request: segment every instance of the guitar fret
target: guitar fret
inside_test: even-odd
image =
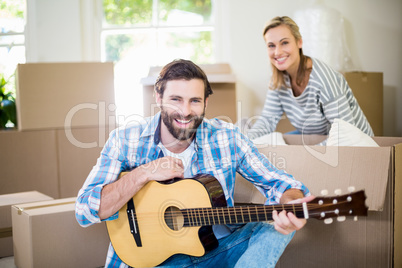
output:
[[[228,215],[229,224],[230,223],[232,223],[230,212],[230,208],[227,209]]]
[[[258,210],[256,205],[255,207],[257,220],[259,223],[260,219],[259,221],[259,215]]]
[[[192,209],[194,217],[193,219],[194,221],[194,225],[192,226],[198,226],[197,215],[197,211],[194,209]]]
[[[250,209],[251,208],[247,207],[247,211],[248,211],[249,218],[248,222],[251,222],[251,218]]]
[[[192,221],[191,210],[186,210],[187,212],[188,218],[188,222],[189,226],[192,226]]]
[[[198,222],[197,226],[201,226],[202,225],[202,221],[200,211],[200,209],[196,209],[197,216],[198,220],[197,218],[197,224]]]
[[[222,206],[222,216],[224,224],[226,224],[225,214],[224,209]]]
[[[207,209],[208,221],[208,225],[211,225],[210,217],[210,213],[211,209]]]
[[[235,212],[235,208],[231,207],[230,209],[232,212],[231,211],[230,222],[231,224],[236,223],[237,223],[236,215]]]
[[[192,216],[192,220],[193,222],[192,226],[196,226],[196,217],[195,213],[193,209],[191,209]]]
[[[204,221],[203,225],[206,225],[206,221],[205,217],[204,210],[205,209],[201,208],[202,217],[201,218],[201,222],[203,220]]]
[[[265,218],[266,221],[268,221],[266,209],[266,206],[263,206],[264,210]]]

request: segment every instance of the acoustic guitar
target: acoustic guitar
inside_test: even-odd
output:
[[[223,224],[239,224],[251,222],[272,221],[272,210],[293,212],[298,218],[311,218],[326,220],[336,217],[340,220],[344,220],[346,216],[367,216],[366,197],[364,191],[360,191],[336,197],[316,197],[312,202],[297,204],[263,205],[254,205],[227,207],[226,201],[223,190],[219,182],[211,175],[202,174],[190,179],[174,179],[169,184],[152,181],[146,184],[127,204],[120,209],[118,219],[106,222],[110,239],[116,253],[123,262],[132,267],[152,267],[158,265],[174,254],[185,254],[193,256],[201,256],[218,246],[218,242],[212,231],[212,225]]]

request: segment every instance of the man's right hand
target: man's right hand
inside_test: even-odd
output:
[[[110,184],[104,186],[101,193],[101,201],[98,213],[99,219],[105,219],[111,216],[119,210],[125,204],[148,182],[152,180],[159,181],[164,181],[175,178],[183,178],[184,174],[184,167],[181,160],[170,156],[166,156],[137,167],[123,176],[118,180]]]
[[[140,166],[136,169],[141,169],[146,179],[145,183],[152,180],[159,181],[163,181],[175,178],[184,178],[184,166],[181,160],[170,156],[167,156],[150,162],[146,164]]]

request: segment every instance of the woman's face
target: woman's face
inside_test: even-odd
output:
[[[302,46],[302,40],[296,41],[295,37],[292,34],[288,26],[284,25],[280,25],[267,31],[264,37],[268,50],[269,57],[271,62],[278,70],[283,71],[287,71],[291,75],[296,73],[297,71],[300,60],[299,50]]]

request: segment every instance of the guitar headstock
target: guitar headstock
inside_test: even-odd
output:
[[[359,216],[367,216],[368,208],[365,203],[366,197],[364,190],[353,192],[348,194],[329,197],[325,196],[319,196],[307,203],[309,217],[318,219],[323,220],[327,223],[332,223],[332,218],[336,218],[340,221],[344,221],[347,216],[355,216],[355,220]]]

